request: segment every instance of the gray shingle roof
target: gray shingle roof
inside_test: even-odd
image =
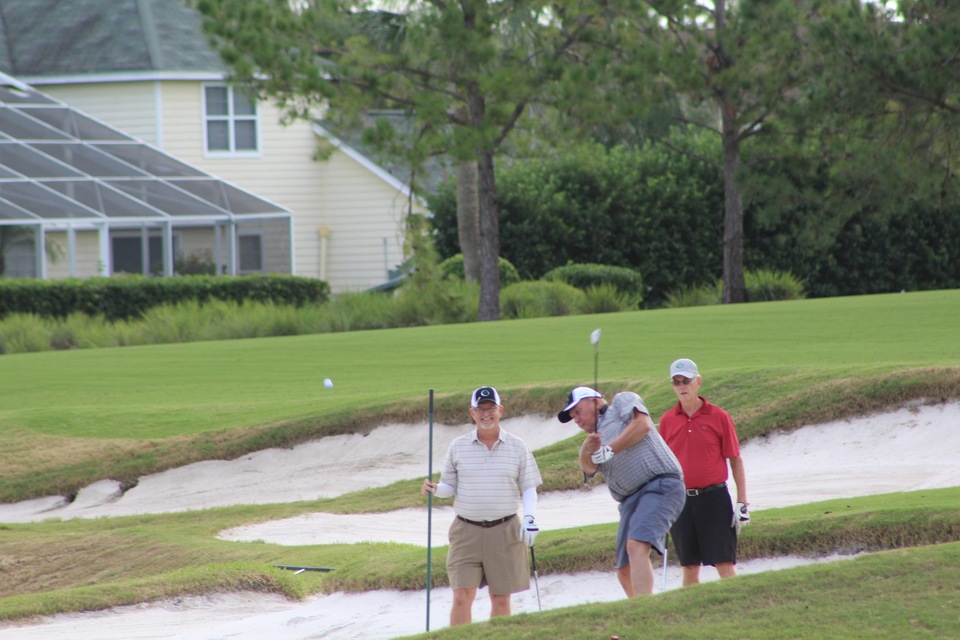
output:
[[[85,75],[89,74],[186,71],[221,71],[225,68],[203,32],[199,15],[176,0],[0,0],[0,70],[13,76],[30,77]]]
[[[413,120],[401,110],[379,110],[367,112],[358,128],[341,126],[337,121],[329,119],[317,119],[317,124],[384,169],[403,184],[409,184],[411,179],[411,164],[405,160],[390,156],[388,152],[381,150],[365,141],[363,128],[374,128],[379,120],[388,123],[400,140],[414,135]],[[440,184],[450,178],[456,166],[449,156],[435,156],[426,160],[415,178],[415,191],[421,194],[434,193]]]

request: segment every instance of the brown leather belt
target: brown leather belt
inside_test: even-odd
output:
[[[482,527],[483,528],[490,528],[501,524],[517,516],[515,513],[502,518],[493,520],[478,521],[470,520],[458,515],[457,518],[469,524]]]
[[[695,489],[686,489],[686,495],[689,497],[694,497],[716,490],[727,487],[725,483],[720,483],[718,484],[714,484],[703,488]]]

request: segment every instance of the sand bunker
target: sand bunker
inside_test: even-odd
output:
[[[227,462],[205,462],[143,478],[136,488],[121,494],[118,484],[105,481],[92,485],[69,504],[57,496],[0,507],[0,522],[24,522],[52,518],[98,517],[178,511],[233,504],[257,504],[327,497],[427,474],[427,425],[390,425],[375,430],[367,436],[337,436],[287,450],[268,450]],[[953,458],[960,447],[960,402],[907,408],[895,412],[813,426],[748,442],[742,447],[753,511],[830,499],[960,485],[960,467]],[[51,616],[35,624],[0,627],[0,639],[33,640],[226,640],[384,639],[424,632],[426,623],[425,592],[371,592],[318,596],[301,603],[261,594],[229,594],[178,599],[99,612]],[[337,515],[318,513],[222,531],[222,539],[290,545],[391,541],[426,546],[427,512],[423,509],[406,509],[383,514]],[[592,489],[542,495],[536,518],[543,531],[617,521],[616,506],[603,486]],[[621,599],[622,593],[612,572],[539,576],[541,603],[544,609]],[[503,426],[537,448],[579,434],[576,429],[550,418],[505,419]],[[431,591],[431,630],[446,626],[452,594],[446,588]],[[741,575],[811,563],[808,559],[782,558],[741,562],[738,566]],[[433,515],[433,545],[444,545],[453,510],[438,500]],[[451,439],[471,428],[434,426],[435,470]],[[514,597],[514,612],[534,612],[538,609],[535,590]],[[489,609],[484,589],[474,608],[475,620],[485,620]],[[679,569],[670,565],[667,571],[666,590],[680,587]],[[715,571],[704,569],[703,579],[715,579]]]

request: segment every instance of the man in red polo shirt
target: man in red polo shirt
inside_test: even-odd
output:
[[[749,521],[745,473],[734,423],[727,412],[699,395],[702,380],[695,362],[685,358],[674,361],[670,367],[670,379],[679,402],[660,417],[659,432],[679,460],[683,471],[687,497],[683,510],[671,529],[683,577],[683,587],[700,582],[700,565],[715,566],[721,578],[736,576],[737,537],[741,527]],[[726,484],[728,477],[728,462],[736,486],[737,504],[735,511]]]

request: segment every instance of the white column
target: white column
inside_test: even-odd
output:
[[[109,226],[104,222],[98,226],[99,253],[98,268],[99,275],[105,277],[111,275]]]
[[[163,240],[162,244],[163,256],[163,274],[168,277],[173,276],[174,271],[173,260],[173,248],[172,221],[168,220],[164,223],[163,230]]]
[[[76,256],[77,252],[76,237],[76,231],[73,225],[71,223],[67,228],[67,241],[68,263],[68,275],[72,278],[77,277],[77,265]]]
[[[45,233],[45,229],[42,224],[35,227],[35,244],[36,248],[35,255],[36,270],[37,278],[45,280],[47,278],[46,271]]]

